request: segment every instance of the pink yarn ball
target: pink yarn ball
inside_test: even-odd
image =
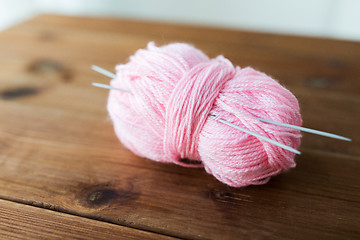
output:
[[[158,47],[151,42],[146,49],[140,49],[131,57],[128,63],[116,66],[116,78],[111,81],[111,86],[128,90],[132,93],[110,90],[107,107],[117,135],[123,144],[137,155],[157,161],[176,164],[188,167],[204,167],[206,171],[222,182],[234,187],[266,183],[270,177],[295,166],[294,158],[295,154],[226,125],[208,116],[212,115],[296,149],[299,149],[301,135],[299,131],[259,121],[256,117],[300,126],[302,122],[298,102],[294,95],[270,77],[249,67],[243,68],[233,66],[231,62],[222,56],[211,59],[199,50],[188,44],[176,43]]]

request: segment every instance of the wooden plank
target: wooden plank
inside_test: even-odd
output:
[[[175,239],[157,234],[103,222],[53,211],[16,203],[8,201],[0,200],[0,233],[1,239],[157,239]]]
[[[52,16],[42,16],[7,31],[0,36],[0,63],[4,70],[0,72],[0,197],[6,199],[86,217],[183,238],[235,239],[240,238],[321,239],[356,238],[360,236],[358,228],[360,224],[359,153],[358,145],[359,141],[359,83],[355,77],[360,76],[358,60],[360,47],[359,43],[210,29],[114,20],[101,20]],[[117,62],[123,61],[139,47],[144,47],[149,40],[155,40],[160,43],[172,41],[189,41],[213,55],[223,53],[236,63],[248,63],[279,77],[284,77],[282,81],[292,89],[301,100],[304,118],[311,126],[330,131],[336,130],[354,139],[353,145],[305,134],[302,149],[305,153],[297,157],[298,167],[287,174],[276,177],[267,185],[236,189],[225,186],[200,169],[191,169],[157,163],[137,157],[123,147],[115,137],[105,109],[107,92],[90,86],[90,82],[105,79],[88,69],[94,63],[110,68]],[[345,64],[343,68],[331,67],[329,60],[335,60]],[[339,75],[335,83],[326,80]]]

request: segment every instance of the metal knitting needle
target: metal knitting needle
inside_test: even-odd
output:
[[[336,139],[347,141],[353,141],[349,138],[334,134],[321,131],[313,129],[311,129],[294,125],[283,123],[265,119],[259,118],[257,118],[258,120],[276,125],[281,126],[282,126],[310,133]]]
[[[92,70],[93,70],[99,73],[109,77],[112,78],[116,78],[116,75],[115,74],[100,67],[95,65],[93,65],[91,66]]]
[[[236,125],[229,122],[220,118],[217,118],[217,117],[213,115],[210,115],[208,116],[222,123],[239,130],[244,132],[257,138],[268,142],[272,144],[280,147],[287,150],[300,155],[301,153],[301,152],[295,149],[281,143],[275,141],[269,138],[263,136],[251,131]]]
[[[231,123],[220,118],[218,118],[212,115],[208,115],[212,118],[222,123],[251,135],[275,145],[292,152],[297,154],[301,154],[301,152],[295,149],[278,142],[275,141],[271,139],[258,134],[246,129]],[[98,83],[92,83],[92,85],[97,87],[114,90],[118,90],[127,92],[131,93],[130,91],[122,89],[115,88],[109,85]],[[116,76],[112,73],[108,71],[97,66],[93,65],[92,69],[98,72],[107,76]]]
[[[115,74],[100,67],[93,64],[91,68],[95,71],[103,75],[107,76],[111,78],[116,78],[116,76]],[[108,89],[118,90],[121,91],[131,93],[129,90],[123,89],[112,87],[112,86],[100,83],[92,83],[92,85],[98,87]]]
[[[118,88],[113,87],[109,85],[98,83],[94,83],[96,82],[92,83],[93,86],[102,88],[116,90],[126,92],[131,93],[129,90]]]

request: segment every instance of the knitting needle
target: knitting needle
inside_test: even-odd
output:
[[[91,66],[92,70],[93,70],[99,73],[109,77],[112,78],[116,78],[116,75],[115,74],[100,67],[95,65],[93,65]]]
[[[281,126],[282,126],[310,133],[336,139],[347,141],[353,141],[349,138],[334,134],[321,131],[313,129],[311,129],[294,125],[283,123],[265,119],[259,118],[257,118],[258,120],[276,125]]]
[[[275,145],[292,152],[297,154],[301,154],[300,151],[275,141],[271,139],[258,134],[246,129],[231,123],[220,118],[218,118],[212,115],[208,115],[218,121],[229,126],[242,131],[248,134],[256,137],[263,140]],[[111,76],[115,77],[116,76],[112,73],[93,64],[92,69],[104,75],[109,77]],[[130,93],[130,91],[122,89],[115,88],[109,85],[98,83],[92,83],[92,85],[98,87],[107,89],[125,91]]]
[[[281,143],[275,141],[271,139],[258,134],[254,132],[250,131],[246,129],[231,123],[227,121],[212,115],[210,115],[208,116],[222,123],[239,130],[244,132],[250,135],[254,136],[259,139],[266,141],[272,144],[280,147],[287,150],[300,155],[301,153],[301,152],[295,149]]]
[[[91,68],[95,71],[103,75],[107,76],[111,78],[116,78],[116,76],[115,74],[100,67],[95,65],[92,65]],[[121,91],[131,93],[129,90],[117,88],[104,84],[98,83],[92,83],[92,85],[98,87],[108,89],[118,90]]]
[[[113,87],[109,85],[98,83],[94,83],[96,82],[92,83],[93,86],[107,89],[117,90],[125,92],[131,93],[129,90],[117,88]]]

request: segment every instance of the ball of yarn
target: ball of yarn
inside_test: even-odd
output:
[[[116,78],[110,82],[113,87],[129,90],[132,93],[110,90],[107,107],[117,135],[123,144],[137,155],[156,161],[176,164],[188,167],[204,167],[206,171],[225,184],[235,187],[266,183],[270,177],[295,166],[293,153],[224,124],[214,118],[219,118],[294,148],[299,149],[301,136],[299,131],[259,121],[257,117],[299,126],[302,122],[298,102],[292,93],[283,87],[275,80],[265,74],[248,67],[244,68],[236,67],[227,59],[222,56],[211,59],[201,51],[190,45],[183,43],[175,43],[159,47],[150,41],[146,49],[139,49],[130,59],[128,63],[116,65]]]

